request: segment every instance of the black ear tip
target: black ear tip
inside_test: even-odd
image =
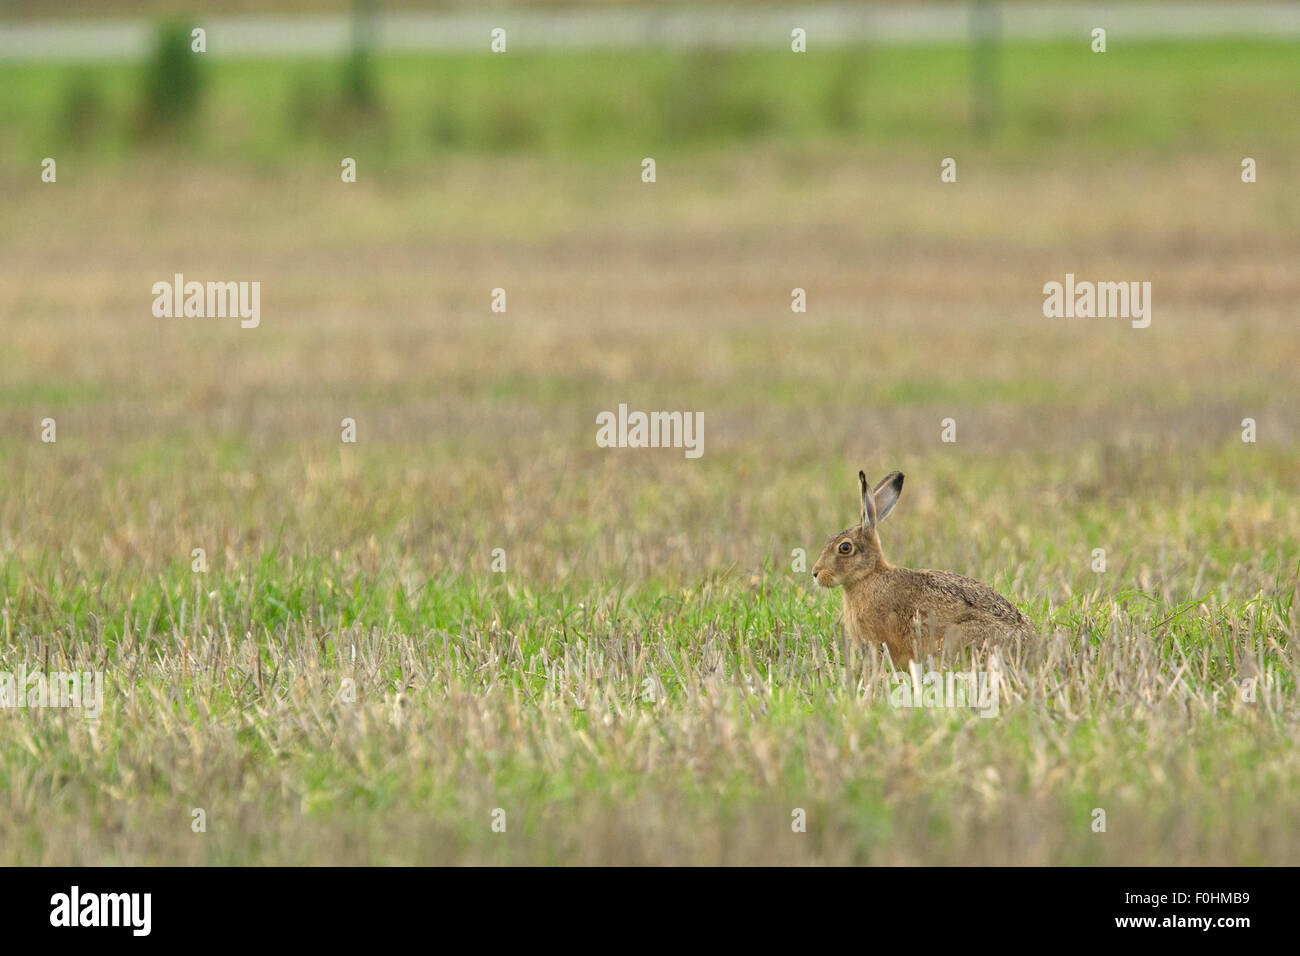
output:
[[[864,471],[860,470],[858,474],[859,478],[861,482],[866,482],[866,476]]]

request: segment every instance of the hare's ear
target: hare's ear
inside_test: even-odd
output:
[[[861,523],[864,528],[873,529],[877,521],[876,503],[864,472],[859,470],[859,478],[862,502]]]
[[[884,478],[873,492],[874,503],[877,514],[876,521],[883,521],[892,511],[900,496],[905,476],[900,471],[894,471]]]

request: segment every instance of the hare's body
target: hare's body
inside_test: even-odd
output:
[[[938,653],[944,646],[982,644],[988,641],[1023,636],[1031,630],[1026,617],[1000,594],[976,580],[952,572],[888,567],[844,589],[844,624],[848,636],[862,643],[887,647],[894,662],[904,662],[918,654]]]
[[[895,471],[872,492],[862,472],[863,516],[861,525],[831,536],[813,570],[814,579],[822,586],[844,588],[844,626],[849,637],[865,644],[887,648],[896,664],[948,647],[1030,637],[1035,633],[1026,617],[1002,595],[976,580],[947,571],[906,569],[889,565],[884,559],[875,525],[891,511],[901,491],[903,476]]]

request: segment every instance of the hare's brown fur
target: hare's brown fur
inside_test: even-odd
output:
[[[890,513],[901,491],[904,475],[895,471],[873,490],[868,487],[864,473],[859,474],[863,502],[861,523],[830,537],[813,569],[814,578],[820,586],[844,588],[844,623],[849,638],[879,647],[885,645],[896,663],[957,646],[1032,637],[1035,633],[1028,619],[1002,595],[977,580],[947,571],[906,569],[889,565],[884,557],[875,525]]]

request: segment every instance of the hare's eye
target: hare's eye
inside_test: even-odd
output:
[[[840,543],[838,550],[841,554],[850,554],[853,549],[852,543],[846,540]]]

